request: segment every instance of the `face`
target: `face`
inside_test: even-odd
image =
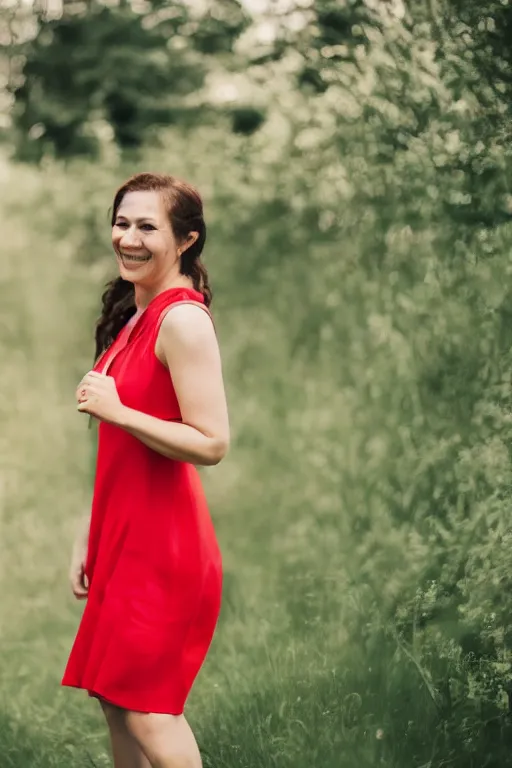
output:
[[[112,230],[112,244],[116,254],[121,277],[131,282],[147,286],[155,285],[179,271],[179,258],[178,248],[161,195],[155,191],[133,191],[125,194],[117,212]]]

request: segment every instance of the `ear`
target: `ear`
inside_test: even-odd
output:
[[[193,231],[189,233],[187,237],[180,247],[178,253],[180,256],[194,244],[197,240],[199,236],[198,232]]]

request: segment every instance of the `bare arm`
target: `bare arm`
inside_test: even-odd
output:
[[[226,453],[229,445],[229,425],[219,350],[215,333],[211,320],[203,310],[192,305],[173,307],[164,317],[159,334],[159,344],[172,378],[182,417],[182,423],[169,422],[123,406],[115,423],[154,450],[168,458],[200,465],[213,465],[219,463]]]

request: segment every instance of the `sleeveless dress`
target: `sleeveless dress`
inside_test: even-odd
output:
[[[61,684],[79,688],[120,707],[141,712],[180,714],[212,640],[220,611],[222,583],[222,559],[197,469],[191,464],[166,458],[117,426],[99,422],[97,461],[85,573],[89,581],[88,598]],[[114,377],[122,404],[170,422],[182,420],[170,373],[153,352],[163,315],[177,303],[200,303],[205,310],[202,294],[188,288],[172,288],[157,295],[131,327],[125,327],[93,369]]]

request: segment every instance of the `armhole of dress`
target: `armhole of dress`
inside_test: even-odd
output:
[[[207,313],[211,320],[215,331],[215,324],[212,315],[210,311],[206,305],[202,303],[187,299],[185,300],[174,302],[166,307],[164,309],[161,313],[157,322],[155,330],[154,340],[155,346],[162,322],[167,313],[177,306],[181,306],[185,304],[197,306]]]
[[[210,318],[215,333],[216,333],[215,324],[211,312],[205,304],[188,299],[186,300],[174,302],[166,307],[161,312],[156,325],[153,337],[153,341],[152,345],[153,349],[153,354],[160,364],[164,365],[156,353],[156,346],[161,325],[165,317],[174,307],[186,304],[196,305],[204,311]]]

